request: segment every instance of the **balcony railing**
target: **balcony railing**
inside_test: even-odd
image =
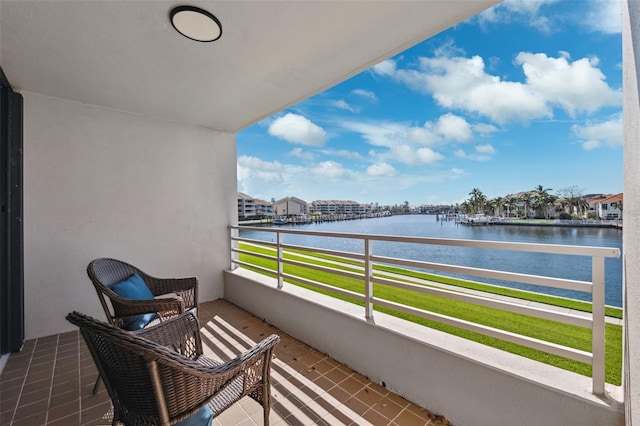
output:
[[[317,289],[328,291],[362,302],[364,306],[363,316],[368,320],[374,317],[374,306],[387,308],[549,353],[588,364],[592,366],[592,393],[603,396],[605,388],[605,258],[616,258],[620,256],[620,249],[614,248],[450,239],[323,232],[257,227],[245,227],[231,226],[232,269],[242,266],[277,276],[277,287],[282,288],[285,280],[300,282]],[[584,281],[479,268],[376,255],[373,249],[373,242],[390,242],[396,244],[410,244],[463,247],[479,249],[582,256],[590,257],[592,266],[591,281]],[[463,320],[398,303],[374,296],[373,284],[379,284],[525,315],[591,329],[592,347],[589,352]],[[508,281],[590,293],[592,298],[592,315],[579,315],[541,307],[537,307],[435,287],[416,284],[396,279],[390,274],[374,273],[374,265],[389,265]],[[360,280],[364,283],[364,295],[284,272],[285,264],[341,275]],[[310,237],[358,240],[362,242],[363,252],[351,252],[283,243],[286,234]],[[285,258],[284,253],[294,251],[303,251],[359,261],[362,266],[346,270]],[[277,271],[240,260],[240,253],[277,262]],[[239,229],[275,234],[275,238],[261,240],[239,237]],[[240,248],[239,242],[275,249],[275,255],[262,254]]]

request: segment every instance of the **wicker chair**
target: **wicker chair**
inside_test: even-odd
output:
[[[188,310],[196,309],[198,305],[198,281],[196,277],[180,278],[157,278],[149,275],[138,268],[122,261],[108,258],[99,258],[90,262],[87,268],[88,275],[95,288],[109,324],[122,328],[126,320],[140,315],[152,313],[158,317],[149,325],[154,325],[168,318],[172,318]],[[130,277],[134,273],[140,276],[154,296],[159,296],[163,298],[150,300],[133,300],[125,298],[117,294],[108,287]],[[100,382],[99,376],[93,388],[93,394],[97,393]]]
[[[108,321],[118,327],[122,327],[124,319],[147,313],[156,313],[161,320],[173,317],[189,309],[198,308],[198,281],[196,277],[182,278],[157,278],[149,275],[134,266],[119,260],[104,258],[99,258],[90,262],[87,268],[87,273],[95,288]],[[132,300],[119,296],[107,286],[115,284],[129,277],[134,273],[138,274],[143,280],[153,295],[158,296],[174,294],[174,297],[165,297],[161,299],[147,300]],[[110,300],[113,312],[109,307],[106,299]]]
[[[214,417],[247,395],[263,405],[264,424],[268,426],[270,407],[270,366],[273,349],[279,340],[279,336],[271,335],[246,352],[227,362],[219,363],[203,356],[198,320],[192,312],[187,312],[177,317],[139,331],[129,332],[77,312],[67,314],[67,320],[79,327],[108,390],[114,409],[113,425],[119,422],[129,425],[172,425],[199,413],[207,404]]]

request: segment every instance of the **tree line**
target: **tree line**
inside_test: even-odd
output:
[[[521,217],[526,218],[546,218],[555,217],[558,212],[559,219],[585,218],[590,215],[595,216],[596,212],[589,212],[588,201],[578,186],[571,186],[558,190],[556,194],[551,194],[552,188],[546,188],[542,185],[537,185],[534,189],[511,195],[489,199],[477,188],[473,188],[468,199],[461,203],[453,206],[454,213],[477,214],[484,214],[494,216]],[[622,201],[611,205],[622,211]]]

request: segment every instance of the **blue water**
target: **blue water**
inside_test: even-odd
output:
[[[478,240],[554,244],[622,248],[622,232],[616,229],[604,228],[577,228],[497,225],[472,227],[456,224],[452,221],[437,221],[435,215],[405,215],[374,219],[367,219],[277,227],[313,231],[336,232]],[[536,253],[527,253],[458,247],[374,242],[371,250],[377,255],[489,269],[495,269],[530,274],[536,274],[591,282],[591,258],[581,256],[555,255]],[[363,244],[360,240],[325,238],[297,235],[284,235],[284,243],[363,253]],[[608,305],[622,307],[622,258],[613,259],[609,258],[605,260],[605,298]],[[590,294],[566,290],[452,274],[447,274],[473,280],[590,301]],[[273,240],[274,234],[254,231],[242,230],[240,236],[261,240]]]

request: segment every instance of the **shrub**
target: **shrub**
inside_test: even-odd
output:
[[[572,218],[571,214],[565,212],[561,212],[559,216],[559,219],[564,220],[571,220]]]

